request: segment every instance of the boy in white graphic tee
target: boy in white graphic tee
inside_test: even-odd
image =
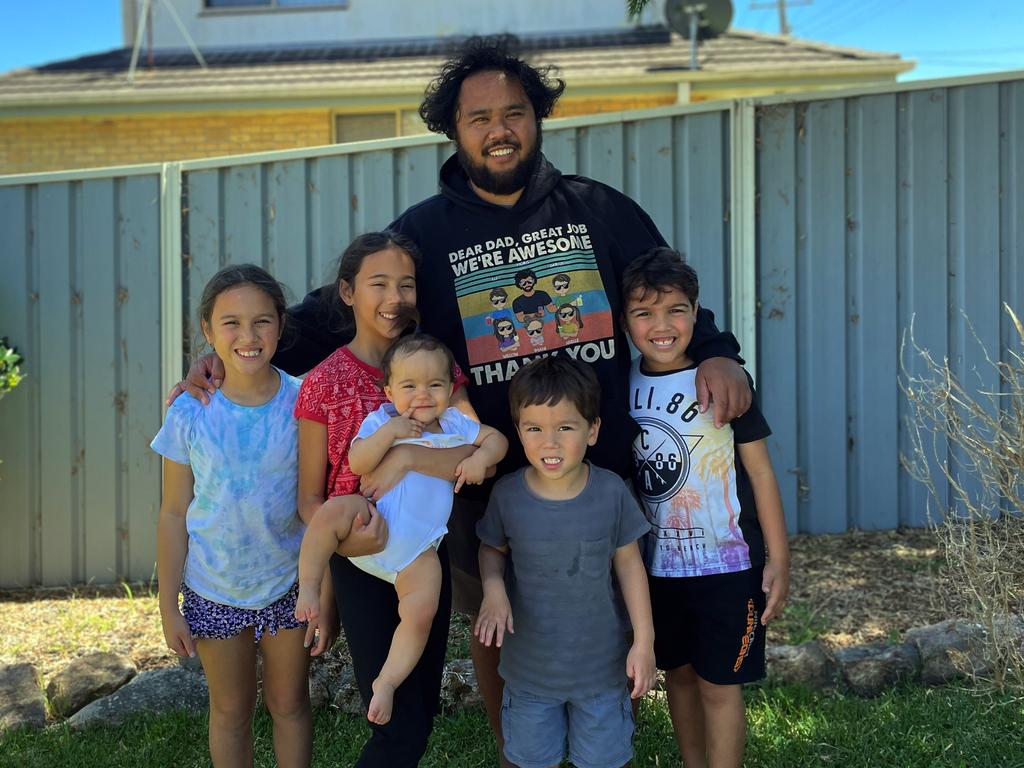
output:
[[[756,405],[726,426],[716,430],[711,412],[700,413],[695,384],[696,366],[687,354],[698,307],[698,277],[674,249],[658,247],[632,261],[623,273],[624,327],[640,353],[631,368],[629,409],[641,430],[634,442],[635,483],[652,529],[644,541],[644,560],[649,574],[657,666],[665,671],[668,703],[679,748],[685,765],[740,766],[747,733],[741,685],[764,677],[764,626],[781,613],[789,590],[789,555],[781,500],[764,440],[771,432]]]

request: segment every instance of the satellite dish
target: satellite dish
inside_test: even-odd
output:
[[[718,36],[727,30],[732,19],[733,9],[731,0],[666,0],[665,14],[668,27],[683,37],[692,40],[703,40]]]
[[[697,51],[698,41],[709,39],[723,33],[727,30],[732,17],[733,10],[731,0],[666,0],[665,9],[667,23],[671,29],[690,41],[690,70],[699,69]]]

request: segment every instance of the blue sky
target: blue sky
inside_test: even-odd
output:
[[[899,53],[918,62],[918,68],[903,79],[943,77],[1024,68],[1024,0],[850,0],[813,0],[811,5],[789,7],[788,18],[795,36],[840,45]],[[120,0],[7,0],[3,4],[4,22],[0,31],[0,71],[121,47]],[[777,33],[778,17],[774,10],[752,10],[752,0],[733,0],[735,11],[733,27]]]

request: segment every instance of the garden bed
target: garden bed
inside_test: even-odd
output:
[[[933,623],[945,618],[938,603],[943,557],[932,534],[922,529],[884,532],[854,532],[838,535],[816,536],[799,535],[791,539],[793,569],[790,601],[784,617],[769,628],[769,643],[795,644],[816,638],[835,648],[877,640],[895,640],[911,627]],[[175,664],[177,659],[166,647],[161,633],[155,583],[110,586],[0,591],[0,663],[29,662],[36,666],[45,681],[75,658],[95,650],[113,651],[131,658],[141,670]],[[457,619],[452,626],[452,656],[464,655],[468,629],[465,622]]]

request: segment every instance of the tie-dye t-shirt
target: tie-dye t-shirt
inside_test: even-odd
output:
[[[150,445],[157,453],[177,463],[191,466],[194,477],[194,497],[187,511],[188,552],[183,575],[183,582],[200,596],[217,603],[248,609],[263,608],[286,594],[297,579],[297,562],[303,527],[297,512],[297,422],[292,413],[300,386],[299,380],[279,370],[280,388],[271,400],[260,406],[242,406],[231,401],[218,390],[207,407],[191,396],[178,397],[168,410],[165,423]]]

